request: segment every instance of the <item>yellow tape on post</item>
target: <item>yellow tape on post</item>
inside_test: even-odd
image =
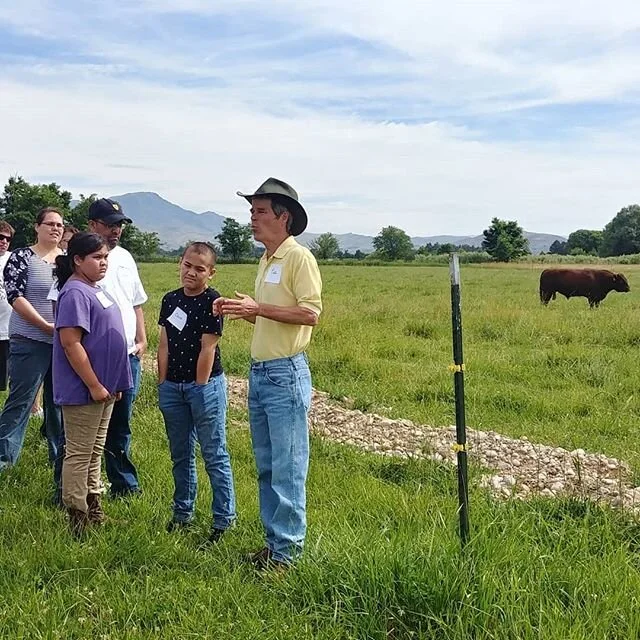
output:
[[[464,372],[465,370],[465,365],[463,364],[458,365],[456,364],[452,364],[450,365],[449,366],[449,370],[453,373],[460,372]]]

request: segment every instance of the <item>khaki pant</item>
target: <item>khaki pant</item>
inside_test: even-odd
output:
[[[100,494],[101,462],[108,426],[114,403],[113,399],[105,403],[94,403],[87,405],[67,405],[62,407],[66,445],[62,474],[62,499],[65,506],[74,508],[87,513],[87,494],[92,493]]]

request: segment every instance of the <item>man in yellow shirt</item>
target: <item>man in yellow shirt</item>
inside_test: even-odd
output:
[[[306,532],[306,498],[305,487],[309,461],[308,416],[311,400],[311,378],[305,350],[322,309],[321,298],[322,283],[316,259],[307,248],[300,245],[293,237],[303,232],[307,224],[307,214],[299,202],[297,193],[289,184],[271,177],[252,194],[242,194],[251,204],[251,228],[255,239],[266,247],[259,264],[254,297],[236,292],[237,299],[219,298],[214,303],[215,312],[243,318],[255,325],[251,348],[252,361],[249,380],[249,414],[252,442],[258,473],[260,512],[267,544],[250,558],[258,569],[287,567],[301,554]]]

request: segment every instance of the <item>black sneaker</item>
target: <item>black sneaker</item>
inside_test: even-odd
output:
[[[221,537],[222,538],[226,531],[226,529],[223,529],[213,528],[209,536],[208,540],[209,542],[214,544],[220,541]]]
[[[173,519],[168,522],[166,529],[169,534],[176,531],[183,531],[191,529],[193,526],[193,521],[182,521]]]

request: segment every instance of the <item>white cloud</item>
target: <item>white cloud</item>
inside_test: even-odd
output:
[[[462,131],[440,124],[414,125],[368,123],[357,119],[316,115],[285,120],[246,109],[230,109],[214,98],[192,100],[185,91],[150,88],[108,81],[61,89],[28,88],[13,84],[0,84],[3,101],[0,114],[6,171],[31,176],[49,176],[75,192],[111,194],[129,190],[151,190],[194,210],[210,209],[242,219],[246,206],[234,195],[236,190],[252,189],[271,174],[291,182],[309,205],[312,231],[375,233],[388,223],[403,227],[413,235],[479,232],[494,215],[518,220],[529,230],[566,233],[578,227],[601,227],[622,206],[634,200],[639,163],[629,146],[640,142],[640,126],[629,132],[625,147],[607,134],[583,141],[576,150],[558,145],[530,148],[513,144],[473,141]]]

